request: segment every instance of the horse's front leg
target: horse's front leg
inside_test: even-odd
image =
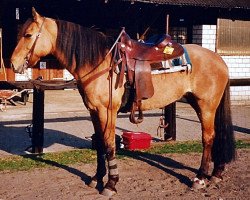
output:
[[[107,159],[108,165],[108,181],[105,186],[102,194],[106,196],[111,196],[115,194],[116,190],[115,186],[119,179],[118,169],[115,156],[115,127],[117,115],[117,109],[110,110],[112,109],[103,108],[96,111],[91,112],[91,115],[95,131],[96,136],[95,141],[97,153],[97,171],[90,184],[91,187],[97,187],[98,183],[103,183],[102,180],[106,173],[105,158]]]
[[[104,136],[104,142],[106,150],[106,153],[108,165],[108,180],[102,192],[103,195],[108,196],[110,197],[114,195],[117,191],[115,187],[117,182],[119,181],[119,177],[117,164],[116,159],[116,153],[115,132],[115,128],[117,116],[117,109],[109,109],[107,110],[101,114],[101,123],[103,128]]]
[[[93,142],[97,152],[97,167],[96,174],[93,176],[89,185],[91,187],[96,188],[99,190],[103,190],[104,185],[103,180],[103,178],[106,174],[106,166],[105,161],[106,163],[106,153],[105,149],[104,140],[101,127],[100,122],[98,115],[98,113],[94,111],[91,111],[90,113],[91,117],[95,132],[94,136],[92,139],[92,144]]]

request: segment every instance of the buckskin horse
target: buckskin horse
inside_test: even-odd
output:
[[[115,145],[115,130],[117,115],[122,102],[122,98],[125,91],[123,84],[127,81],[125,77],[123,81],[122,87],[118,87],[116,81],[120,78],[118,73],[114,73],[113,68],[110,67],[114,61],[112,55],[109,51],[111,46],[106,35],[95,30],[85,28],[73,23],[43,17],[36,12],[34,8],[32,10],[33,18],[27,20],[21,31],[21,37],[15,49],[11,58],[11,65],[16,73],[24,73],[27,67],[31,67],[35,65],[41,57],[51,54],[55,56],[60,62],[74,77],[77,81],[79,92],[85,105],[89,110],[96,136],[97,160],[97,168],[96,173],[91,180],[90,186],[95,187],[99,184],[103,184],[103,179],[107,172],[105,163],[107,159],[108,176],[108,180],[101,193],[107,196],[111,196],[117,192],[115,187],[119,179],[119,175],[115,156],[116,152]],[[163,73],[152,75],[152,83],[154,88],[154,92],[151,98],[143,99],[140,106],[141,111],[159,108],[161,108],[177,100],[184,96],[196,112],[201,123],[203,151],[200,167],[193,181],[193,188],[205,188],[208,175],[209,164],[212,160],[215,164],[209,181],[221,182],[225,165],[235,159],[235,144],[230,109],[229,76],[227,66],[221,57],[215,53],[198,45],[188,44],[184,46],[189,55],[192,64],[192,68],[191,72]]]

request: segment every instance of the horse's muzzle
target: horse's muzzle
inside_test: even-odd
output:
[[[18,73],[23,74],[25,69],[27,68],[25,63],[22,65],[17,67],[11,62],[10,61],[10,65],[12,69],[15,73]]]

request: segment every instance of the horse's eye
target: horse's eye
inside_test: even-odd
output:
[[[25,38],[29,38],[32,37],[32,34],[28,34],[28,33],[24,35]]]

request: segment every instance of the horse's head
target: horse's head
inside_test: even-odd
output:
[[[18,73],[23,73],[27,67],[33,67],[40,59],[40,58],[52,53],[55,45],[57,30],[54,20],[40,16],[33,7],[32,12],[33,18],[27,20],[22,29],[20,33],[20,39],[12,55],[11,60],[11,65],[14,71]]]

